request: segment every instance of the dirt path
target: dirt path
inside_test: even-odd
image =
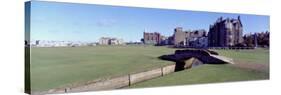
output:
[[[234,60],[235,64],[233,64],[233,66],[241,68],[249,69],[261,71],[265,71],[269,72],[269,64],[267,63],[258,63],[244,62],[235,60],[235,62]]]

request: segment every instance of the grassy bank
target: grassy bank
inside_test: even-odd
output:
[[[265,72],[253,70],[243,69],[231,66],[229,64],[219,65],[212,65],[208,64],[206,65],[202,65],[191,69],[178,72],[170,74],[166,76],[150,80],[140,83],[130,86],[130,88],[150,87],[166,86],[181,85],[194,84],[211,83],[224,82],[237,81],[256,80],[268,79],[269,75],[268,72]]]
[[[167,86],[178,85],[208,83],[222,82],[239,81],[254,80],[258,80],[269,79],[269,68],[265,66],[269,66],[269,50],[267,49],[256,49],[254,50],[238,50],[240,51],[234,50],[215,50],[221,55],[223,55],[234,59],[237,63],[233,65],[234,64],[224,64],[214,65],[208,64],[202,65],[197,67],[182,71],[173,73],[166,76],[150,80],[130,86],[129,88],[150,87]],[[244,66],[243,67],[244,64],[248,64]],[[235,65],[239,64],[239,66]],[[247,66],[249,67],[244,67]]]

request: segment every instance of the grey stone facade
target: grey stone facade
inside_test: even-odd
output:
[[[182,27],[178,27],[174,29],[174,36],[173,34],[174,41],[174,45],[177,46],[188,46],[192,47],[192,44],[191,46],[190,41],[195,39],[198,38],[202,37],[206,37],[207,33],[206,31],[202,29],[200,30],[196,30],[192,31],[188,30],[189,31],[183,31],[183,28]]]
[[[243,27],[242,23],[240,19],[240,17],[239,15],[237,19],[232,19],[228,18],[224,19],[222,17],[218,18],[216,22],[212,25],[210,25],[210,27],[208,35],[208,41],[209,47],[224,47],[235,46],[243,43],[243,37],[242,39],[243,31]]]

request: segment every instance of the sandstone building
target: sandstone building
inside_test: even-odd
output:
[[[243,43],[243,37],[242,39],[243,31],[243,27],[242,23],[240,19],[240,17],[239,15],[237,19],[228,19],[230,18],[223,19],[222,17],[218,18],[216,22],[212,25],[210,25],[208,36],[208,43],[209,47],[224,47],[235,46]]]
[[[154,45],[162,43],[161,42],[161,38],[163,38],[163,36],[161,36],[161,34],[157,32],[151,33],[144,32],[143,35],[143,39],[142,39],[144,44],[153,44]]]
[[[182,27],[178,27],[174,29],[174,33],[173,37],[175,47],[176,46],[182,46],[191,47],[195,47],[196,46],[191,46],[193,45],[189,42],[196,40],[195,39],[202,37],[206,37],[207,36],[207,32],[204,30],[203,29],[199,30],[189,31],[191,30],[187,31],[183,31],[183,28]]]

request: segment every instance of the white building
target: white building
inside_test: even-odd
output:
[[[42,40],[32,40],[34,41],[30,41],[29,45],[33,47],[69,47],[84,46],[95,46],[96,44],[92,42],[88,42],[72,41],[58,41]]]
[[[101,37],[99,40],[99,44],[102,45],[120,45],[124,44],[123,39],[112,38],[108,37]]]

